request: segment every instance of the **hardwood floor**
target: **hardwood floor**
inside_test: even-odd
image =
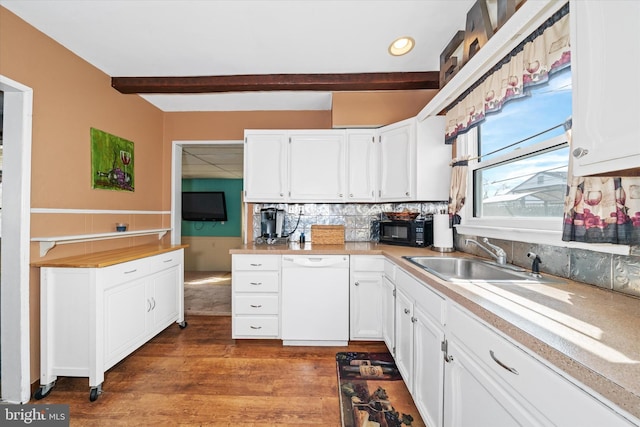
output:
[[[50,395],[41,400],[29,403],[65,403],[70,405],[70,426],[236,426],[251,427],[306,426],[341,427],[335,361],[335,353],[341,351],[387,351],[383,343],[363,343],[353,342],[347,347],[283,347],[280,340],[231,340],[231,318],[226,316],[187,316],[188,327],[183,330],[174,324],[106,373],[102,395],[94,402],[89,402],[88,379],[61,377]]]

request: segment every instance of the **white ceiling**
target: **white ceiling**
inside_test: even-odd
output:
[[[464,28],[467,12],[476,0],[173,0],[0,0],[0,4],[111,77],[220,76],[229,75],[351,73],[438,71],[439,55],[457,31]],[[142,96],[163,111],[327,110],[331,109],[331,92],[237,92],[209,94],[150,94]],[[415,50],[402,57],[392,57],[387,50],[391,42],[401,36],[412,36],[416,42]],[[207,159],[223,168],[224,160]],[[203,155],[201,146],[194,155]]]

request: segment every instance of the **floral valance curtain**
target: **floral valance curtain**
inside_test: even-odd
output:
[[[476,83],[458,98],[447,111],[445,143],[452,144],[458,134],[466,132],[483,120],[487,113],[499,111],[506,102],[524,96],[529,87],[546,82],[552,74],[570,65],[571,55],[569,37],[570,30],[569,17],[569,5],[567,4],[542,25]]]

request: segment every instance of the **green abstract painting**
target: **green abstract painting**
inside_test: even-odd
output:
[[[134,142],[118,137],[97,129],[91,128],[91,160],[92,188],[97,189],[104,189],[120,191],[134,191],[135,184],[134,177]]]

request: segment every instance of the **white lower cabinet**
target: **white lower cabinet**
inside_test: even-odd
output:
[[[498,426],[502,427],[519,426],[605,426],[620,427],[637,425],[615,410],[616,406],[588,391],[585,387],[563,375],[543,360],[526,351],[453,301],[444,298],[429,287],[386,260],[383,280],[383,336],[401,374],[426,425],[434,427]],[[390,315],[394,316],[395,334],[388,334]]]
[[[382,333],[383,339],[390,353],[395,356],[395,285],[385,273],[382,279],[382,304],[383,308],[381,316],[382,320]]]
[[[173,322],[177,322],[184,328],[183,279],[183,249],[177,250],[104,267],[65,267],[41,266],[41,387],[34,396],[37,400],[47,395],[51,390],[58,376],[89,377],[90,400],[95,400],[99,396],[104,378],[104,372],[123,359]]]
[[[450,360],[446,365],[445,375],[446,377],[444,393],[444,413],[445,425],[450,427],[483,426],[498,426],[502,427],[515,426],[529,426],[552,425],[542,423],[534,418],[519,402],[495,381],[485,368],[478,364],[475,358],[466,351],[463,344],[451,339],[448,343],[448,352]]]
[[[444,333],[442,321],[444,299],[411,276],[401,270],[396,275],[395,334],[395,359],[399,370],[406,384],[423,419],[428,426],[441,426],[443,422],[443,391],[444,369],[442,347],[444,339]]]
[[[233,254],[232,259],[232,338],[269,338],[276,339],[280,337],[280,255],[252,255]]]
[[[580,386],[561,375],[542,361],[537,359],[455,304],[450,303],[447,312],[447,359],[445,377],[445,426],[487,425],[514,426],[628,426],[636,425],[616,412],[602,400],[587,392]]]
[[[383,334],[383,302],[383,288],[382,279],[384,268],[384,256],[352,255],[350,259],[350,340],[383,340]]]

